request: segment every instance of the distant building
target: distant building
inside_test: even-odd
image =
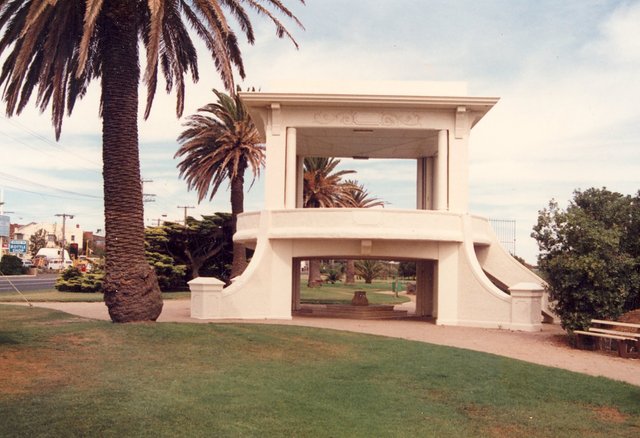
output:
[[[25,240],[29,241],[32,236],[42,229],[46,231],[47,235],[47,248],[57,248],[62,241],[62,223],[41,223],[32,222],[25,225],[18,225],[13,229],[11,238],[15,240]],[[84,233],[79,223],[75,222],[71,220],[67,220],[65,226],[65,244],[70,247],[76,246],[83,249],[84,245],[83,235]]]
[[[83,239],[84,243],[83,247],[83,253],[87,256],[103,256],[105,249],[105,237],[95,234],[90,231],[85,231],[83,234]]]

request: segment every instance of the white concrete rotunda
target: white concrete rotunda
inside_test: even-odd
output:
[[[246,271],[227,288],[208,293],[212,279],[197,279],[192,282],[192,317],[207,319],[290,319],[299,302],[300,262],[309,258],[415,260],[417,264],[416,315],[433,317],[437,324],[500,328],[531,331],[540,329],[542,313],[546,308],[541,280],[509,255],[500,245],[487,220],[468,213],[469,137],[472,129],[497,102],[497,98],[424,95],[315,94],[246,92],[241,95],[266,141],[265,204],[262,211],[244,213],[239,218],[234,239],[256,250]],[[302,209],[302,182],[304,157],[398,158],[416,160],[416,210],[385,209]]]

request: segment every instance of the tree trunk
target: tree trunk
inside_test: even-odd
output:
[[[187,258],[191,269],[191,273],[192,279],[199,278],[199,269],[201,268],[204,261],[200,258],[193,255],[187,245],[184,252]]]
[[[136,23],[137,3],[129,0],[105,0],[103,8],[105,32],[110,36],[101,43],[100,49],[102,58],[103,168],[106,242],[106,272],[104,286],[104,298],[112,320],[116,322],[153,321],[160,315],[163,304],[155,272],[145,259],[144,246],[144,226],[137,129],[139,71],[138,60],[138,39]]]
[[[321,263],[321,259],[310,259],[309,264],[308,287],[319,287],[322,283],[322,279],[320,269]]]
[[[346,273],[345,284],[355,284],[355,261],[350,259],[346,261]]]
[[[236,234],[237,226],[237,216],[243,212],[244,194],[244,172],[246,165],[238,170],[237,176],[231,180],[231,184],[232,230],[232,235]],[[233,253],[232,266],[230,278],[236,277],[242,274],[247,267],[246,250],[245,246],[239,243],[233,242]]]

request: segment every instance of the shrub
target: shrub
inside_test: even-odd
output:
[[[56,281],[55,288],[60,291],[75,292],[98,292],[102,290],[104,274],[101,272],[83,273],[76,267],[70,267],[66,269]]]
[[[639,199],[606,190],[605,188],[574,192],[574,197],[565,210],[561,209],[555,201],[551,201],[546,209],[541,210],[532,236],[537,240],[540,251],[538,264],[548,283],[549,295],[553,301],[563,327],[568,330],[584,329],[592,318],[605,319],[615,319],[638,304],[640,258],[637,253],[640,246],[635,220],[640,219]]]
[[[339,271],[332,269],[327,273],[327,281],[332,284],[334,284],[339,281],[341,280],[342,275]]]
[[[5,275],[21,275],[23,272],[23,265],[21,260],[19,257],[12,255],[4,255],[0,260],[0,272]]]

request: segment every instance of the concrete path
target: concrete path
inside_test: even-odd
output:
[[[530,333],[501,330],[443,326],[415,320],[375,321],[309,317],[295,317],[291,320],[199,320],[190,318],[190,300],[165,300],[163,311],[157,322],[212,323],[248,323],[294,325],[332,329],[392,337],[455,347],[496,354],[538,364],[570,370],[595,376],[603,376],[640,386],[640,359],[625,359],[597,352],[577,350],[567,346],[562,329],[556,325],[545,325],[541,332]],[[93,319],[110,320],[104,303],[51,303],[34,303],[35,306],[59,310],[75,315]]]

